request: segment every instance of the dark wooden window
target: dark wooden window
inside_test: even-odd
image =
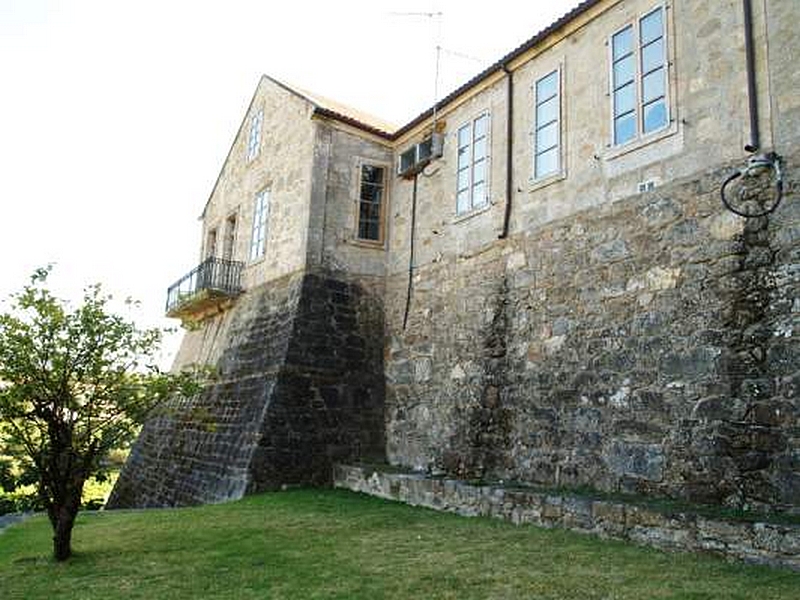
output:
[[[362,165],[360,169],[360,178],[357,231],[358,239],[378,242],[382,242],[382,220],[385,184],[385,168],[372,165]]]

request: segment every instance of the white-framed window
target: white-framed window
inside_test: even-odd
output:
[[[250,120],[250,125],[247,150],[247,160],[250,161],[254,159],[259,154],[262,128],[263,122],[263,109],[252,116]]]
[[[484,113],[457,129],[457,173],[456,196],[456,211],[459,215],[484,206],[488,203],[488,194],[489,130],[490,118],[488,113]]]
[[[665,10],[664,6],[658,6],[637,20],[613,34],[610,42],[611,54],[612,138],[613,146],[619,146],[665,128],[669,125],[667,54],[667,40]]]
[[[386,171],[385,167],[371,164],[360,164],[359,169],[359,191],[358,196],[357,239],[364,241],[379,242],[383,242],[383,218],[385,199],[385,193]]]
[[[533,172],[533,179],[539,180],[561,173],[561,70],[556,69],[536,81],[534,85],[534,104],[533,153],[534,157]]]
[[[270,194],[268,189],[264,189],[257,193],[255,198],[252,227],[252,231],[249,256],[251,261],[256,260],[264,256],[266,247],[268,218],[269,216],[269,198]]]

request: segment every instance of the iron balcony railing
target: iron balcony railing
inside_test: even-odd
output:
[[[190,302],[200,294],[206,291],[225,297],[235,296],[241,293],[241,274],[243,266],[242,262],[210,257],[168,288],[166,307],[167,314]]]

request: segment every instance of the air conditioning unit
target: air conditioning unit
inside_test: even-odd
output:
[[[431,160],[441,157],[443,153],[443,149],[444,137],[442,133],[433,133],[432,135],[421,142],[412,146],[402,153],[398,159],[397,174],[402,177],[409,177],[421,171]]]

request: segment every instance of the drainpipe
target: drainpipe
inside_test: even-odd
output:
[[[743,148],[748,152],[753,154],[760,149],[760,139],[758,105],[755,65],[755,58],[753,38],[752,8],[751,0],[743,0],[744,27],[747,82],[750,125],[750,143]]]
[[[416,206],[417,202],[418,173],[415,172],[413,177],[411,217],[410,236],[407,295],[403,321],[403,330],[406,329],[409,315],[413,284],[413,272],[415,253]]]
[[[512,206],[513,192],[513,162],[512,164],[513,153],[513,72],[504,64],[502,68],[506,75],[507,89],[507,112],[506,135],[506,188],[505,192],[506,198],[504,219],[502,232],[498,239],[503,239],[508,238]]]
[[[766,153],[758,154],[760,147],[760,138],[755,60],[753,37],[752,7],[751,0],[743,0],[744,34],[750,133],[750,142],[743,149],[750,154],[744,167],[732,173],[723,183],[720,191],[721,199],[726,208],[735,214],[747,218],[758,218],[767,216],[776,210],[780,204],[784,193],[781,157],[773,151]],[[769,172],[773,179],[771,200],[759,207],[741,205],[736,202],[737,196],[729,186],[738,180],[740,184],[746,185],[747,181],[758,178]]]

